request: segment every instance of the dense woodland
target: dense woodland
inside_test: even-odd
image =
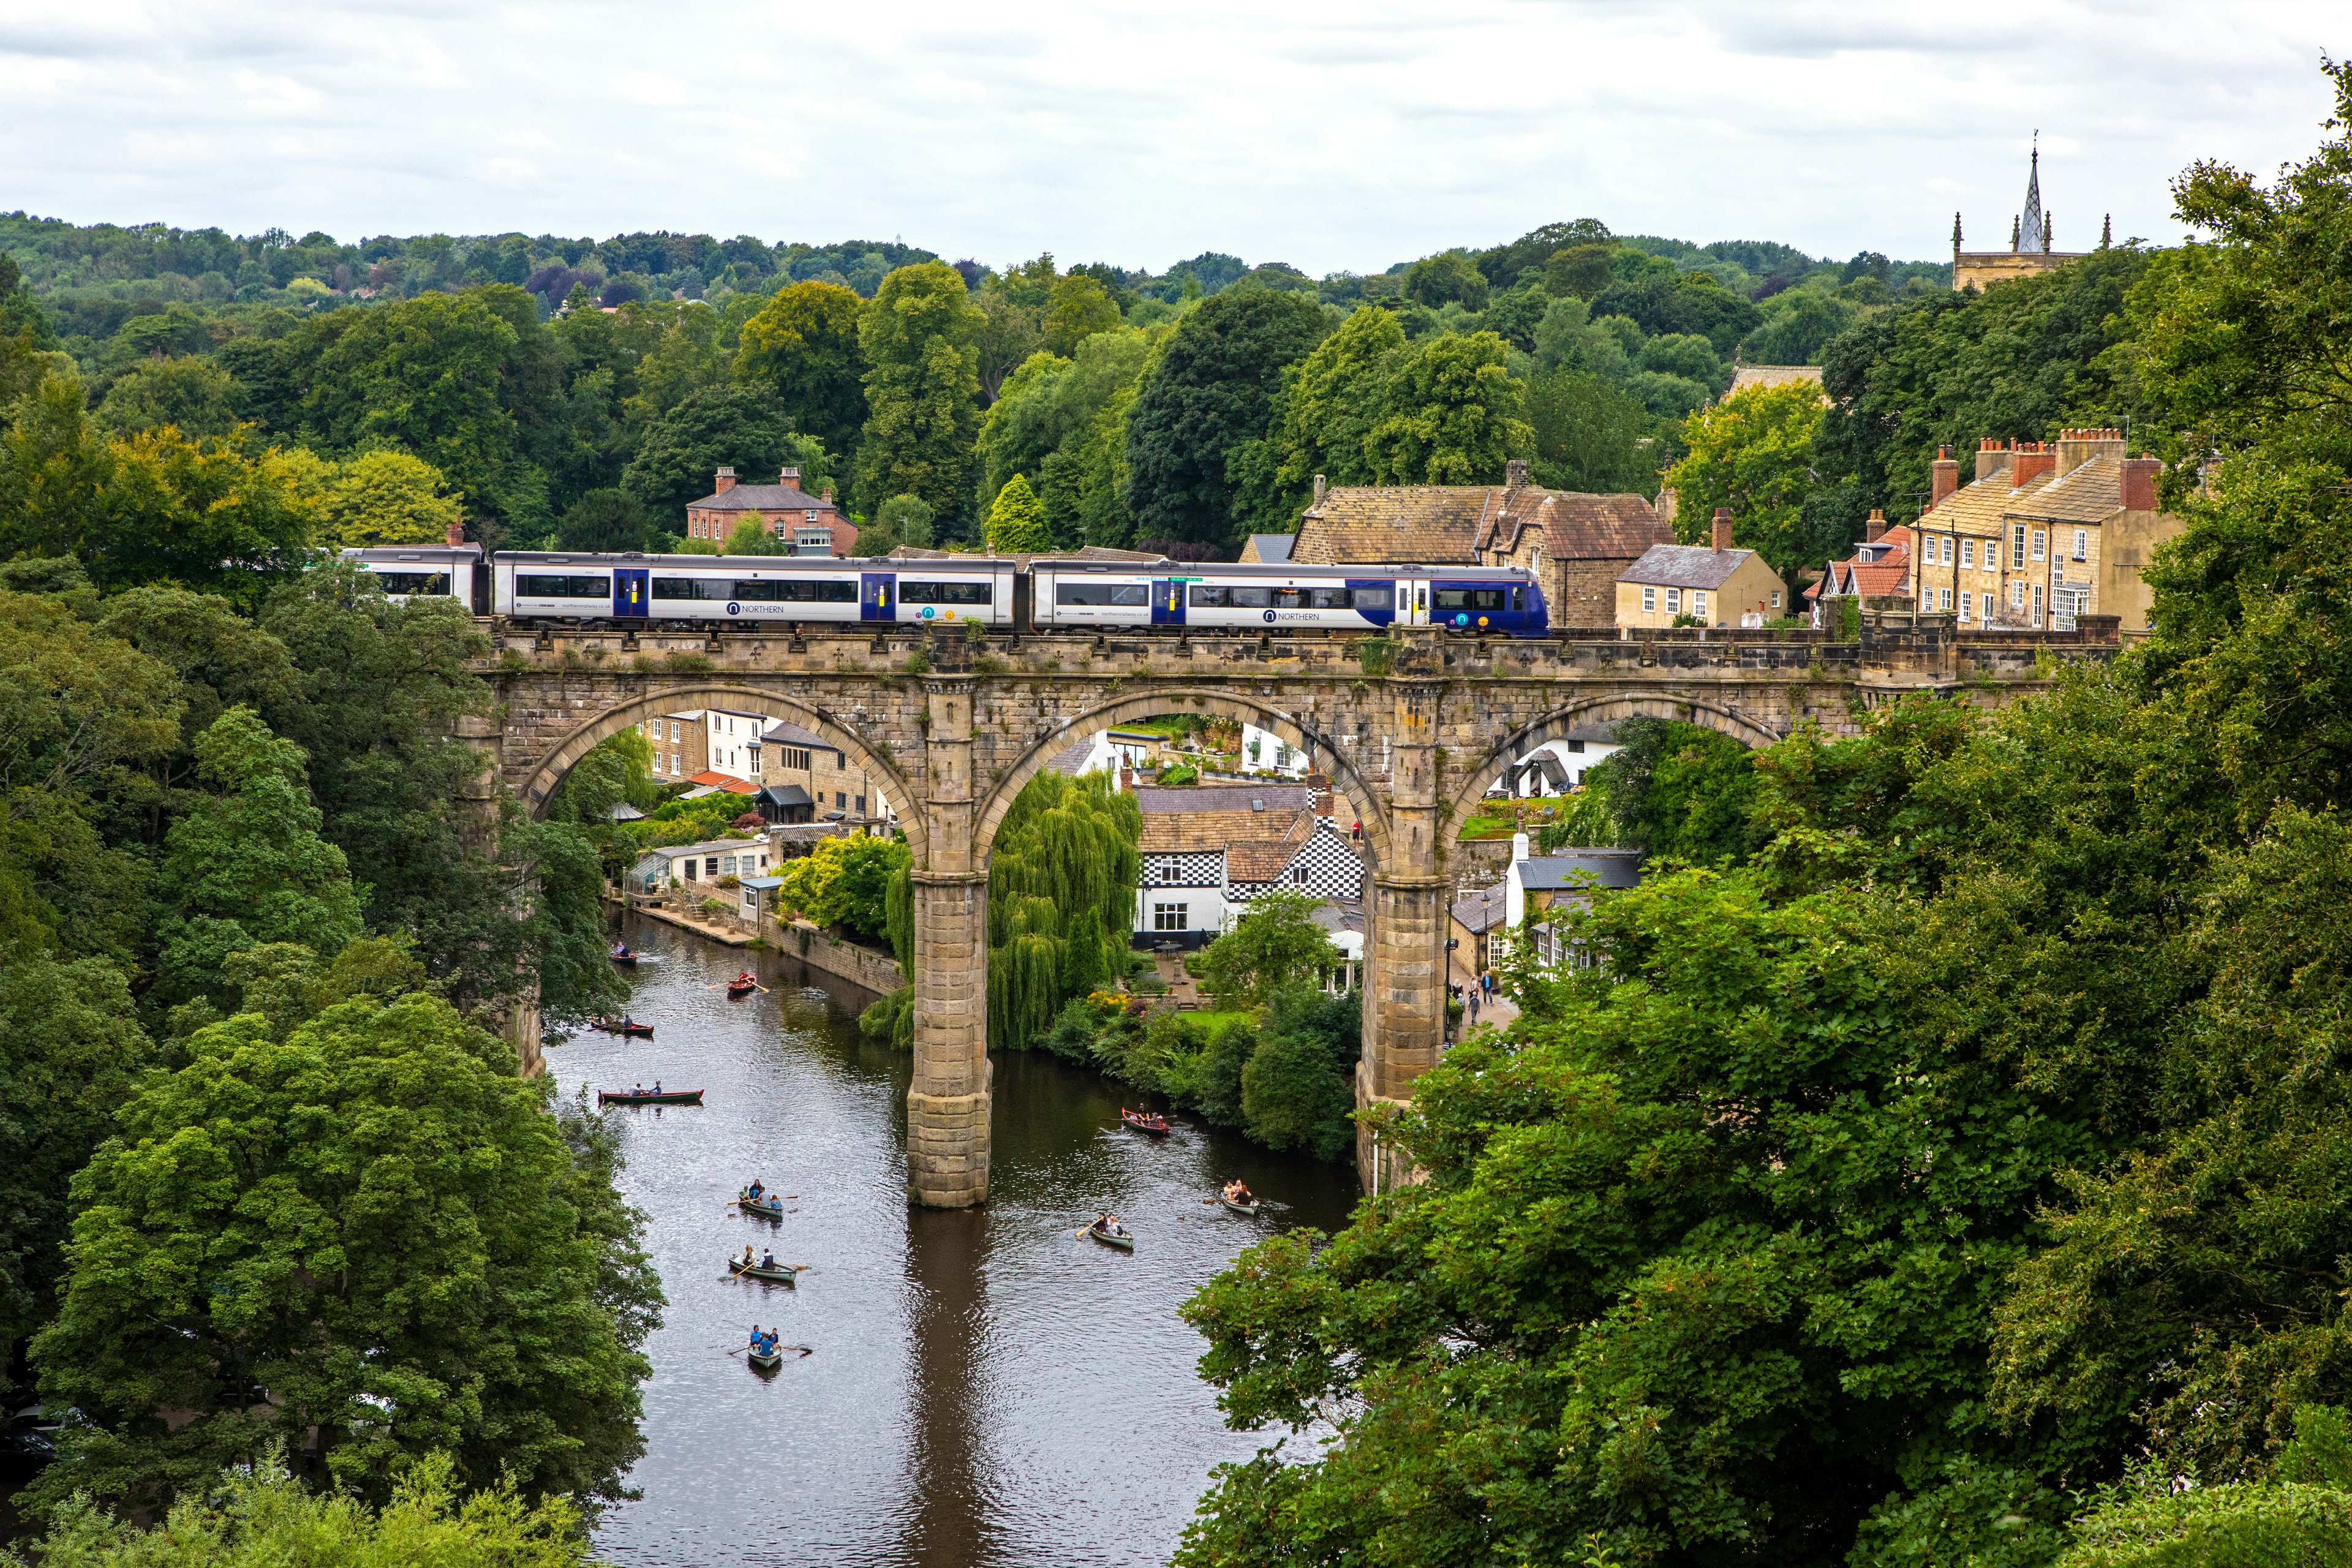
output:
[[[2047,694],[1990,713],[1965,697],[1871,710],[1853,739],[1808,731],[1758,753],[1671,725],[1640,726],[1603,765],[1593,825],[1654,851],[1643,885],[1556,917],[1601,967],[1517,971],[1524,1016],[1450,1052],[1386,1131],[1428,1176],[1367,1203],[1336,1239],[1295,1233],[1257,1246],[1188,1306],[1234,1423],[1307,1435],[1220,1475],[1180,1564],[1800,1564],[2211,1568],[2352,1561],[2352,1190],[2351,988],[2352,601],[2340,563],[2352,552],[2352,68],[2336,67],[2336,137],[2273,185],[2203,163],[2178,182],[2179,214],[2210,241],[2068,268],[2084,289],[2128,267],[2118,323],[2130,361],[2103,367],[2175,453],[2163,497],[2188,522],[2154,570],[2155,634],[2108,664],[2054,668]],[[1899,365],[1969,319],[1958,300],[1870,322]],[[1944,386],[1953,428],[1979,391]],[[2040,395],[2099,395],[2085,377]]]

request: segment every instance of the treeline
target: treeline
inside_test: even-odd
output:
[[[519,236],[366,242],[68,226],[0,216],[10,327],[76,380],[98,431],[309,452],[331,466],[391,453],[429,467],[408,482],[427,500],[352,538],[420,540],[455,501],[477,538],[505,546],[683,548],[681,510],[725,463],[755,483],[793,466],[812,493],[832,487],[881,550],[900,542],[1153,545],[1195,555],[1229,554],[1244,533],[1291,527],[1318,472],[1338,484],[1498,480],[1507,457],[1532,458],[1539,479],[1570,489],[1654,492],[1685,416],[1724,390],[1734,359],[1805,362],[1842,331],[1937,289],[1939,269],[1865,254],[1836,265],[1772,244],[1618,239],[1594,220],[1548,226],[1508,244],[1314,280],[1285,266],[1207,254],[1155,275],[1098,264],[1063,269],[1048,256],[998,270],[894,245],[815,247],[656,234],[589,242]]]
[[[2352,68],[2336,66],[2336,138],[2268,189],[2226,166],[2199,164],[2178,185],[2179,216],[2214,239],[2147,260],[2129,293],[2133,384],[2168,427],[2201,434],[2164,482],[2187,531],[2156,559],[2153,636],[2105,667],[2070,667],[2043,695],[1990,712],[1963,696],[1868,710],[1852,738],[1809,730],[1757,754],[1737,789],[1723,750],[1657,725],[1605,764],[1609,816],[1661,852],[1643,885],[1552,918],[1600,966],[1517,970],[1522,1019],[1453,1050],[1384,1132],[1427,1178],[1371,1200],[1336,1239],[1297,1233],[1256,1247],[1187,1307],[1236,1426],[1336,1426],[1336,1442],[1223,1469],[1179,1563],[1822,1563],[2091,1567],[2342,1562],[2352,1546],[2352,1197],[2341,1178],[2352,1136],[2352,595],[2336,565],[2352,547],[2352,332],[2337,261],[2352,241]]]

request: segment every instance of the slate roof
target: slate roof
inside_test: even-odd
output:
[[[739,483],[723,491],[716,491],[706,497],[688,503],[689,510],[771,511],[779,510],[835,512],[835,503],[811,495],[794,487],[781,485],[754,485]]]
[[[1742,549],[1718,552],[1706,546],[1662,544],[1651,546],[1617,580],[1621,582],[1706,590],[1718,588],[1755,552]]]
[[[1244,563],[1283,563],[1289,562],[1294,535],[1283,533],[1261,533],[1249,535],[1239,558]]]
[[[1504,924],[1508,889],[1506,884],[1499,882],[1488,888],[1469,892],[1455,900],[1451,907],[1454,921],[1474,934],[1481,934]]]
[[[838,755],[845,755],[840,747],[812,731],[789,721],[779,721],[761,734],[762,744],[787,744],[806,748],[825,750]]]
[[[1576,890],[1592,887],[1624,889],[1638,885],[1643,856],[1640,850],[1588,848],[1533,858],[1517,863],[1522,887],[1528,890]]]
[[[1253,782],[1241,785],[1140,786],[1134,792],[1143,816],[1238,813],[1245,816],[1312,809],[1314,791],[1307,785]]]
[[[639,860],[653,857],[674,858],[727,853],[740,854],[748,849],[756,853],[761,847],[761,840],[757,837],[741,839],[720,839],[686,845],[656,847],[645,850]]]
[[[782,807],[813,805],[814,802],[808,792],[799,784],[770,784],[761,786],[759,795],[776,806]]]
[[[1528,487],[1503,492],[1501,502],[1482,523],[1473,544],[1479,551],[1516,552],[1528,528],[1540,529],[1545,557],[1553,560],[1634,560],[1654,546],[1674,542],[1672,529],[1652,504],[1638,495],[1563,492]]]

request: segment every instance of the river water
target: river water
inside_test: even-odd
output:
[[[1226,1431],[1194,1365],[1204,1343],[1175,1309],[1254,1238],[1296,1225],[1339,1228],[1358,1192],[1352,1170],[1273,1153],[1196,1123],[1158,1142],[1118,1127],[1119,1085],[1033,1052],[997,1060],[991,1204],[975,1212],[912,1211],[904,1200],[906,1058],[860,1037],[853,1021],[863,993],[782,954],[734,951],[632,916],[623,935],[649,959],[637,969],[634,1016],[657,1026],[650,1041],[588,1034],[548,1050],[549,1068],[564,1093],[653,1082],[707,1090],[702,1108],[614,1109],[627,1161],[621,1188],[648,1216],[646,1241],[669,1300],[645,1392],[646,1453],[629,1478],[643,1498],[612,1509],[596,1535],[599,1556],[625,1565],[871,1564],[1014,1568],[1165,1563],[1217,1462],[1248,1458],[1267,1436]],[[748,1242],[809,1268],[793,1288],[739,1282],[723,1267]],[[756,1321],[812,1352],[764,1376],[730,1354]],[[743,1217],[725,1204],[754,1175],[791,1198],[781,1224]],[[1073,1233],[1107,1205],[1139,1237],[1130,1255]],[[1234,1175],[1271,1203],[1254,1221],[1201,1201]],[[770,990],[730,1004],[720,984],[749,963]]]

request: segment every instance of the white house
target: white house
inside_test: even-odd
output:
[[[1506,878],[1505,921],[1512,931],[1525,931],[1528,916],[1556,907],[1567,907],[1585,902],[1593,889],[1628,889],[1639,884],[1643,856],[1640,850],[1600,847],[1575,847],[1539,857],[1530,855],[1528,836],[1520,833],[1513,838],[1513,859]],[[1547,923],[1528,933],[1537,961],[1548,967],[1573,962],[1583,967],[1591,957],[1575,950],[1580,946],[1557,934]]]
[[[682,710],[656,715],[642,721],[637,728],[651,742],[654,752],[652,773],[664,783],[679,783],[710,772],[756,787],[760,782],[759,741],[772,721],[747,710],[709,709]]]
[[[1302,785],[1267,782],[1177,787],[1141,786],[1135,791],[1142,814],[1142,883],[1138,894],[1135,937],[1139,945],[1199,946],[1226,929],[1252,900],[1276,887],[1292,888],[1324,900],[1362,898],[1362,854],[1352,832],[1318,810],[1318,799],[1328,808],[1329,795]]]
[[[1074,742],[1055,756],[1048,766],[1072,778],[1089,773],[1108,771],[1117,788],[1122,768],[1144,769],[1158,752],[1162,738],[1155,733],[1111,729],[1099,731]]]
[[[1246,772],[1272,771],[1292,778],[1301,777],[1310,770],[1307,755],[1270,731],[1244,723],[1243,727],[1240,752],[1240,767]]]
[[[1584,773],[1622,747],[1612,740],[1612,726],[1595,725],[1580,728],[1531,751],[1504,770],[1487,794],[1509,798],[1564,794],[1582,783]]]
[[[626,874],[629,890],[644,894],[661,894],[674,889],[716,896],[722,878],[765,875],[770,868],[771,852],[763,839],[725,839],[648,849]]]

